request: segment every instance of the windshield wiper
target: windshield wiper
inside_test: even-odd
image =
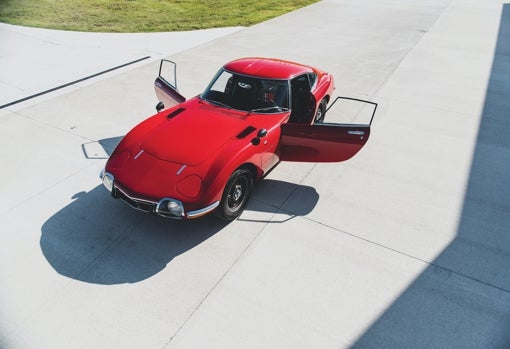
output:
[[[282,112],[290,110],[287,108],[276,106],[269,106],[271,107],[257,108],[253,109],[249,111],[249,114],[255,112],[261,112],[270,110],[274,109],[278,110],[275,112]]]

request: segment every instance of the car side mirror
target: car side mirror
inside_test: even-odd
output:
[[[158,113],[165,108],[164,103],[160,101],[156,106],[156,109]]]
[[[267,130],[265,129],[260,129],[257,135],[258,138],[262,138],[266,136],[267,134]]]
[[[265,129],[260,129],[257,134],[257,137],[254,137],[251,141],[252,144],[255,145],[259,145],[260,143],[260,138],[267,136],[267,130]]]

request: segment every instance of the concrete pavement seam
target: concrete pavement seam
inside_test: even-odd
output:
[[[107,73],[120,69],[125,67],[142,61],[151,58],[150,56],[146,56],[136,60],[104,70],[73,81],[45,90],[17,100],[7,103],[3,105],[0,105],[0,109],[2,109],[22,102],[47,94],[71,86],[75,85],[84,81],[86,81]]]
[[[500,291],[510,294],[510,289],[504,288],[468,275],[440,265],[436,263],[431,262],[421,258],[385,245],[362,237],[357,235],[329,225],[305,216],[304,219],[334,230],[351,237],[368,243],[399,254],[423,263],[429,266],[435,267],[447,272],[454,274],[461,277],[475,282],[494,289]],[[294,214],[283,209],[281,211],[290,213],[291,215],[295,215]]]
[[[163,349],[167,348],[172,341],[181,331],[184,327],[199,309],[207,300],[214,291],[230,272],[238,262],[245,254],[259,237],[269,224],[274,216],[279,212],[277,211],[271,215],[271,217],[263,226],[255,236],[242,251],[234,261],[218,280],[211,288],[200,302],[195,308],[183,322],[177,330],[170,338],[167,343],[163,347]]]

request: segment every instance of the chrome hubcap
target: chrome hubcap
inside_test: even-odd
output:
[[[316,122],[320,122],[322,117],[322,110],[320,107],[317,112],[315,120]]]
[[[246,186],[245,179],[239,179],[230,189],[227,201],[228,208],[233,211],[238,209],[243,203],[245,199],[245,192]]]
[[[235,202],[236,201],[237,203],[242,196],[242,186],[238,184],[237,184],[234,189],[232,196]]]

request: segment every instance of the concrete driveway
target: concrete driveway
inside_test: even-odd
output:
[[[193,221],[174,221],[140,213],[110,198],[97,176],[112,148],[130,128],[153,112],[157,101],[152,89],[158,62],[136,65],[117,74],[0,110],[2,177],[0,211],[0,348],[506,348],[510,346],[510,125],[510,5],[502,1],[440,0],[327,0],[252,27],[242,29],[169,56],[177,62],[180,91],[189,97],[200,92],[223,62],[242,56],[273,56],[311,64],[335,74],[338,95],[372,99],[380,104],[369,142],[357,156],[342,164],[283,163],[257,187],[245,212],[237,221],[226,224],[209,217]]]

